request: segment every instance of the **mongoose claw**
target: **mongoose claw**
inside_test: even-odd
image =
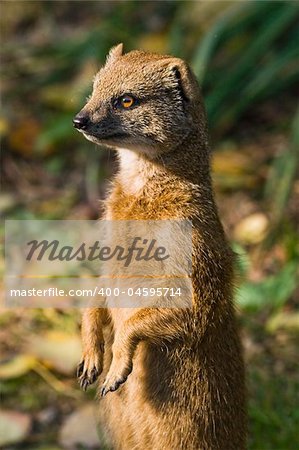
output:
[[[86,378],[82,378],[80,381],[80,388],[84,391],[86,391],[87,388],[89,383],[88,384],[88,380]]]
[[[77,378],[81,377],[82,373],[83,375],[84,361],[83,361],[78,365],[77,370]]]
[[[101,397],[103,397],[107,394],[108,390],[105,389],[107,388],[103,386],[101,390]]]
[[[101,390],[101,397],[103,397],[109,392],[113,392],[117,390],[121,384],[125,383],[126,379],[127,381],[127,376],[125,377],[119,378],[115,380],[112,384],[110,382],[108,386],[108,382],[106,380]]]
[[[87,387],[95,382],[101,373],[103,365],[102,362],[102,353],[99,354],[85,357],[79,364],[77,370],[77,376],[80,387],[82,390],[86,391]]]
[[[111,366],[101,390],[101,396],[103,397],[109,392],[113,392],[117,390],[121,385],[125,383],[133,368],[132,363],[130,362],[123,364],[119,359],[115,359]],[[119,366],[123,367],[123,370],[116,370],[116,367],[120,367]]]
[[[84,362],[79,364],[77,372],[78,376],[78,381],[81,389],[85,391],[89,385],[92,385],[96,380],[100,374],[100,372],[95,366],[89,373],[87,370],[83,372],[84,368]]]

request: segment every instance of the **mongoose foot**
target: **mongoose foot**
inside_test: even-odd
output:
[[[109,372],[103,385],[101,391],[101,396],[104,397],[108,392],[112,392],[116,391],[119,387],[121,385],[126,382],[127,379],[132,370],[132,365],[125,367],[125,369],[120,373],[119,371],[117,375],[114,375],[113,371],[109,369]]]
[[[100,348],[93,353],[89,353],[83,356],[83,357],[77,368],[77,376],[80,387],[82,390],[86,391],[87,387],[93,384],[97,379],[101,373],[103,368],[103,347],[102,344]]]

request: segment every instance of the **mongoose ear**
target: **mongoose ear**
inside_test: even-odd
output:
[[[117,45],[112,47],[110,50],[106,59],[106,65],[110,64],[117,60],[118,58],[122,56],[123,52],[123,43],[121,43]]]
[[[196,97],[199,91],[199,87],[196,79],[194,75],[186,62],[178,58],[172,58],[168,62],[168,68],[176,81],[178,87],[180,91],[182,98],[185,102],[189,102]]]

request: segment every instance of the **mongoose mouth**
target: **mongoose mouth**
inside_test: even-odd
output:
[[[125,138],[130,136],[126,133],[114,133],[106,135],[100,134],[92,133],[85,131],[83,131],[84,136],[88,139],[89,138],[94,138],[98,140],[98,141],[102,141],[119,139]]]
[[[129,136],[129,134],[125,133],[115,133],[113,134],[112,134],[104,136],[103,135],[98,137],[98,138],[102,140],[111,139],[115,139],[124,138]]]

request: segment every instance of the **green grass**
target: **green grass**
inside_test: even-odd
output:
[[[294,374],[287,379],[284,373],[280,376],[270,372],[266,373],[252,368],[249,374],[250,400],[249,405],[249,450],[297,450],[299,441],[299,400],[298,396],[299,390],[299,379]]]

